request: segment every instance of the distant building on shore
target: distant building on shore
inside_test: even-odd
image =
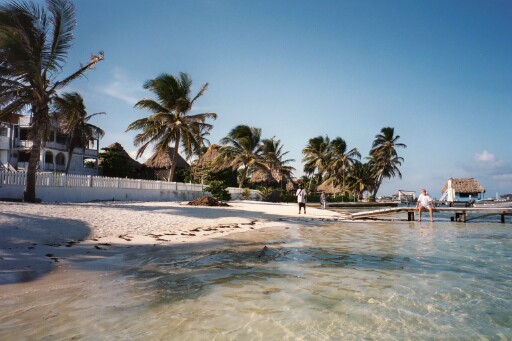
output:
[[[49,140],[41,147],[39,163],[37,170],[41,172],[64,172],[69,158],[71,157],[69,172],[73,174],[98,175],[99,137],[85,149],[79,148],[75,148],[71,156],[69,153],[70,136],[61,132],[56,122],[51,129]],[[28,136],[31,123],[31,117],[27,116],[21,116],[17,121],[9,122],[0,122],[0,170],[17,171],[27,171],[28,164],[32,142]]]
[[[442,196],[440,200],[450,202],[463,201],[478,200],[482,199],[485,192],[485,188],[479,184],[477,180],[473,178],[449,178],[441,190]]]
[[[501,199],[506,200],[512,200],[512,193],[508,194],[505,194],[500,196]]]

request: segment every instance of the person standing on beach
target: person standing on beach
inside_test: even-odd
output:
[[[306,214],[306,204],[307,194],[305,189],[304,189],[302,184],[298,186],[300,187],[299,188],[296,193],[298,205],[299,205],[299,214],[301,214],[301,209],[304,208],[304,214]]]
[[[326,209],[326,196],[324,191],[323,190],[320,197],[320,201],[322,209]]]
[[[418,221],[421,221],[421,218],[423,209],[428,209],[429,211],[430,217],[430,221],[434,222],[433,217],[433,210],[434,204],[432,199],[428,194],[426,190],[427,189],[422,189],[420,196],[418,198],[416,209],[417,208],[419,212],[419,217]]]

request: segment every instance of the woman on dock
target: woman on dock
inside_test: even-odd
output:
[[[430,221],[434,222],[433,217],[433,206],[434,206],[432,198],[427,193],[426,189],[422,189],[420,196],[418,198],[416,209],[417,208],[419,212],[419,217],[418,221],[421,221],[421,218],[423,209],[428,209],[430,214]]]

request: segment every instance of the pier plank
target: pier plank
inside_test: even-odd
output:
[[[455,221],[460,221],[465,222],[486,216],[497,215],[501,217],[500,221],[504,224],[506,215],[512,215],[512,208],[474,207],[435,207],[433,211],[436,212],[449,212],[455,214]],[[419,211],[414,207],[394,207],[390,208],[352,213],[351,216],[352,220],[362,219],[385,215],[394,214],[402,212],[406,212],[409,221],[414,219],[414,214]],[[468,218],[468,214],[480,214],[480,216]],[[424,212],[428,214],[428,210]]]

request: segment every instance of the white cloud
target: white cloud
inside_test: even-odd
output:
[[[143,97],[142,82],[130,80],[126,72],[119,68],[115,68],[112,72],[112,81],[107,85],[100,89],[106,94],[114,98],[119,99],[123,101],[132,106],[137,102]]]
[[[491,153],[486,150],[483,150],[483,151],[474,155],[473,159],[477,162],[484,166],[487,166],[496,167],[501,165],[501,160],[497,159],[495,155]]]

